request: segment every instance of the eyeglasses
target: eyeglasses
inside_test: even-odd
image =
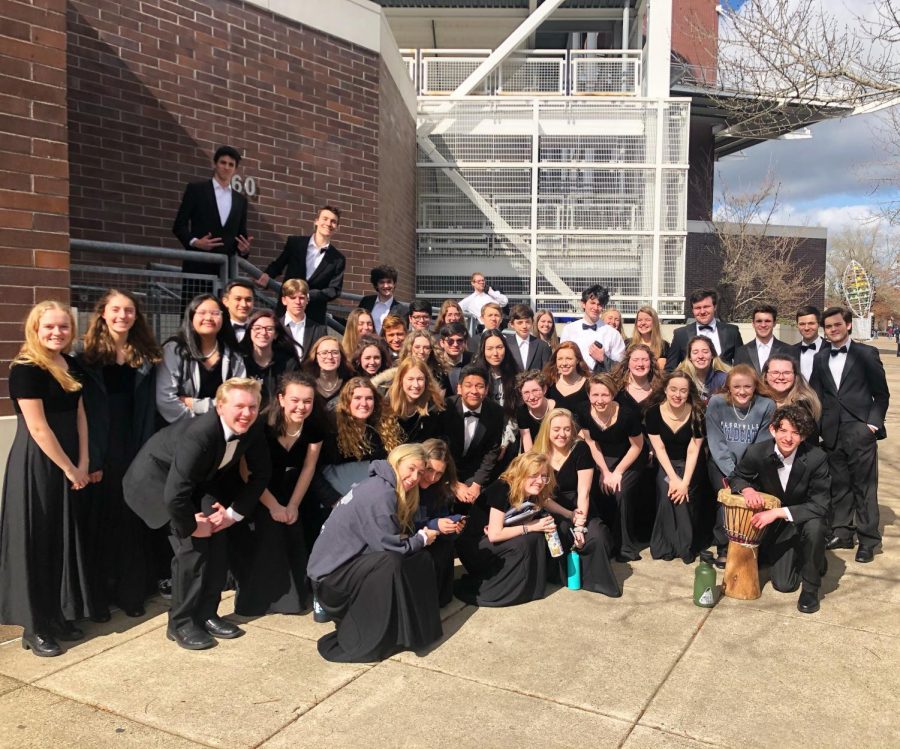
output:
[[[327,351],[319,350],[316,355],[325,358],[336,358],[340,356],[340,351]]]
[[[462,346],[465,342],[465,338],[445,338],[444,340],[448,345],[453,346]]]
[[[783,372],[769,371],[766,376],[773,380],[788,379],[794,377],[794,372]]]
[[[417,313],[410,315],[410,319],[419,322],[425,322],[430,321],[431,317],[430,315],[423,313],[420,314]]]
[[[529,476],[529,481],[538,481],[541,483],[545,484],[549,483],[550,479],[549,475],[545,475],[537,475]]]
[[[272,326],[265,326],[267,327],[259,326],[255,326],[251,328],[251,333],[264,333],[268,335],[274,334],[276,329]]]
[[[199,311],[199,310],[194,313],[195,316],[200,317],[204,317],[217,319],[222,317],[221,311]]]

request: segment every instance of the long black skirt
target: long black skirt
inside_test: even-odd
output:
[[[439,607],[443,608],[449,604],[453,597],[455,546],[456,535],[442,535],[437,537],[433,543],[426,547],[426,552],[431,556],[434,566]]]
[[[359,556],[312,585],[321,607],[336,621],[336,630],[319,639],[318,650],[322,657],[331,662],[369,662],[382,660],[401,650],[418,650],[430,645],[442,636],[442,631],[433,564],[430,555],[421,552],[406,556],[393,552],[376,552]]]
[[[690,563],[694,560],[693,545],[694,516],[696,496],[696,489],[693,484],[689,487],[688,500],[679,504],[674,504],[668,495],[669,484],[668,477],[660,465],[657,470],[656,483],[657,510],[650,543],[651,556],[655,559],[671,560],[679,557],[686,563]],[[672,460],[672,466],[678,475],[683,476],[686,461]]]
[[[612,535],[609,528],[597,517],[588,520],[584,546],[578,551],[581,563],[581,588],[611,597],[621,597],[622,591],[611,565]],[[558,532],[565,554],[554,561],[558,569],[559,582],[565,586],[567,578],[567,557],[574,546],[574,538],[572,532],[573,525],[572,521],[554,514]]]
[[[493,545],[485,534],[479,537],[462,535],[457,542],[457,552],[468,574],[456,583],[455,590],[456,596],[466,603],[489,607],[499,607],[515,605],[543,598],[545,594],[548,551],[544,533],[527,533]]]
[[[22,625],[28,633],[51,634],[54,629],[63,628],[66,620],[75,620],[88,615],[86,600],[89,594],[86,554],[77,528],[74,505],[84,497],[83,492],[74,492],[64,474],[45,454],[30,435],[23,417],[19,414],[16,434],[8,457],[3,487],[2,512],[0,516],[0,623]],[[78,439],[76,425],[76,411],[45,412],[46,419],[61,447],[74,463],[78,458]]]
[[[235,602],[235,613],[244,616],[261,616],[268,613],[295,614],[301,613],[308,608],[308,593],[306,577],[307,555],[302,524],[299,519],[291,526],[273,520],[267,507],[259,504],[254,512],[253,521],[254,528],[246,560],[237,576],[237,592]]]
[[[638,537],[638,528],[640,524],[638,495],[643,474],[643,465],[633,465],[623,473],[619,491],[611,496],[600,492],[599,498],[601,502],[615,500],[615,513],[613,525],[613,546],[617,554],[626,561],[635,561],[639,559],[642,545]],[[608,469],[613,471],[619,459],[607,458]]]

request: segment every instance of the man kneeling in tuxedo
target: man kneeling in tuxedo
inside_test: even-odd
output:
[[[153,529],[168,524],[174,555],[172,563],[172,596],[167,636],[185,649],[200,650],[215,646],[214,637],[229,639],[245,634],[242,629],[216,615],[227,573],[226,529],[250,514],[268,482],[272,470],[262,422],[257,423],[260,399],[260,381],[247,378],[227,379],[216,391],[214,411],[177,422],[156,433],[139,452],[123,480],[125,502]],[[249,476],[244,482],[239,469],[243,457]]]
[[[830,478],[826,454],[819,448],[810,446],[804,441],[816,428],[810,412],[802,405],[788,405],[775,410],[769,429],[775,441],[754,444],[748,447],[730,479],[731,490],[745,497],[748,506],[755,509],[763,506],[762,492],[777,496],[783,507],[757,512],[751,522],[757,529],[772,525],[763,537],[760,547],[760,561],[770,563],[770,576],[774,589],[783,592],[793,592],[803,583],[797,607],[801,613],[814,613],[819,610],[818,592],[825,567],[825,552],[827,516],[830,506]]]

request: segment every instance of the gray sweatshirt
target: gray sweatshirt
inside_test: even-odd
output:
[[[313,547],[308,563],[307,574],[313,581],[319,581],[344,564],[362,554],[387,551],[408,555],[420,550],[425,546],[424,536],[419,534],[410,535],[402,533],[397,516],[396,474],[386,460],[376,460],[371,463],[369,473],[370,477],[356,486],[336,504]]]
[[[721,393],[711,396],[707,406],[706,417],[707,441],[711,456],[715,464],[725,477],[730,476],[749,444],[773,439],[768,428],[775,410],[775,404],[771,399],[756,395],[751,403],[749,411],[745,413],[740,409],[729,404]]]

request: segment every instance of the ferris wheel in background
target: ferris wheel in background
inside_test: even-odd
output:
[[[846,267],[843,274],[841,283],[844,297],[847,304],[854,316],[853,329],[854,338],[865,340],[871,339],[871,309],[874,298],[874,289],[870,278],[861,264],[854,259]]]

